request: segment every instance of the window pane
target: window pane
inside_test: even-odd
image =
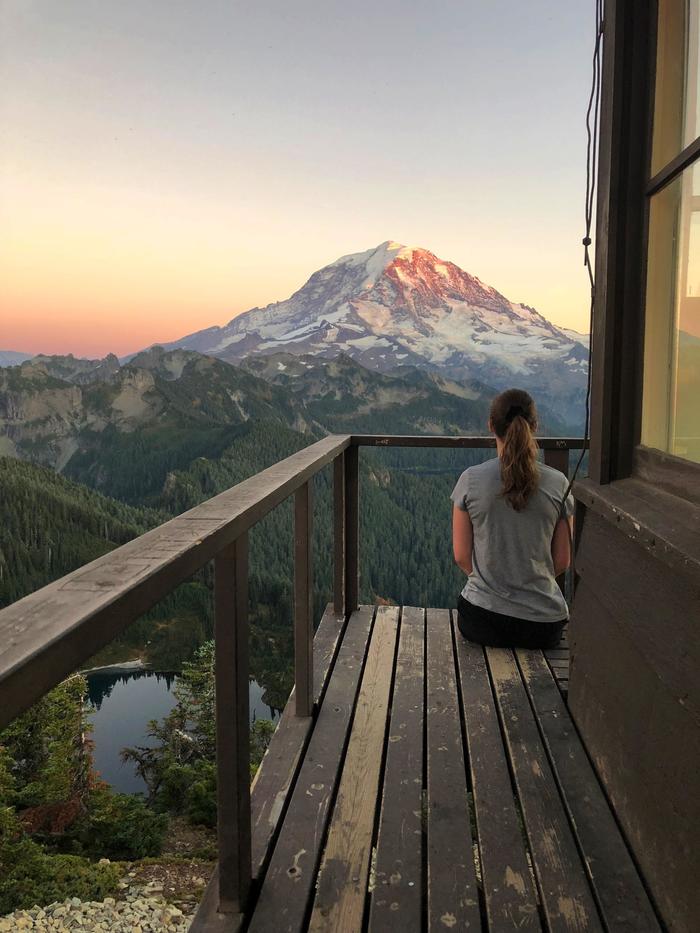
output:
[[[700,135],[700,73],[699,58],[700,36],[700,0],[659,0],[654,125],[652,156],[652,176]]]
[[[700,463],[700,193],[700,163],[696,163],[651,199],[646,306],[642,443]]]

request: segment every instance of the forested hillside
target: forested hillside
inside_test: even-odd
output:
[[[85,486],[68,480],[50,469],[6,457],[0,457],[0,492],[2,504],[0,526],[0,608],[106,552],[165,520],[165,514],[152,509],[135,507],[104,496]]]
[[[128,506],[44,468],[9,458],[0,458],[0,488],[3,494],[3,519],[0,531],[0,595],[3,606],[70,571],[311,443],[315,438],[274,423],[259,421],[242,425],[238,438],[215,458],[197,457],[187,469],[170,471],[155,509]],[[371,602],[378,598],[409,604],[453,605],[462,580],[451,559],[449,493],[458,472],[448,462],[444,473],[416,475],[384,464],[391,451],[361,450],[361,600]],[[293,531],[292,504],[288,500],[251,531],[250,582],[252,613],[251,662],[256,679],[265,686],[269,704],[281,707],[290,689]],[[207,568],[129,629],[99,660],[112,661],[143,655],[158,667],[176,669],[204,639],[211,636],[211,569]],[[332,564],[332,475],[330,466],[314,479],[315,619],[331,596]],[[463,451],[449,457],[461,456],[463,468],[481,453]]]
[[[18,457],[53,464],[65,474],[9,457],[0,460],[0,606],[16,599],[243,480],[329,433],[484,434],[492,390],[476,380],[462,382],[407,364],[389,372],[371,371],[343,353],[333,360],[279,353],[237,366],[193,352],[155,347],[120,367],[115,357],[86,362],[70,357],[45,357],[2,371],[0,382],[0,441]],[[363,448],[361,452],[360,539],[361,600],[440,606],[453,606],[464,580],[452,561],[449,493],[460,471],[493,452],[466,450]],[[288,500],[252,530],[250,539],[251,667],[271,706],[283,706],[291,686],[293,504]],[[177,670],[212,633],[212,571],[209,565],[135,623],[93,661],[103,663],[142,657],[161,670]],[[331,467],[314,478],[314,614],[317,621],[331,596],[332,564]],[[566,426],[546,409],[541,412],[542,433],[568,434]]]

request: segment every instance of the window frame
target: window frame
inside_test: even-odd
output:
[[[647,144],[649,148],[647,155],[649,177],[645,189],[644,279],[646,285],[646,276],[649,242],[649,219],[652,198],[680,178],[684,172],[695,164],[700,164],[700,134],[651,176],[651,161],[653,142],[653,124],[656,82],[657,32],[655,24],[650,45],[650,55],[653,65],[648,86],[649,101],[648,105],[649,123],[647,135]],[[638,474],[643,463],[647,470],[650,464],[655,464],[651,473],[666,489],[670,483],[675,489],[679,485],[673,480],[680,470],[685,476],[687,471],[681,470],[680,465],[687,463],[700,469],[700,463],[674,455],[668,451],[646,446],[641,443],[641,413],[633,458],[633,473]],[[644,329],[646,318],[646,287],[641,308],[642,329]],[[644,374],[642,370],[640,382],[640,409],[643,402]],[[654,24],[658,21],[658,0],[654,0],[653,7]]]
[[[696,139],[653,175],[651,171],[653,113],[656,69],[658,0],[606,0],[604,13],[603,58],[598,164],[599,168],[596,225],[595,310],[592,335],[591,414],[589,476],[593,483],[602,485],[632,477],[653,483],[700,506],[700,464],[641,444],[644,342],[650,198],[700,158],[700,138]]]

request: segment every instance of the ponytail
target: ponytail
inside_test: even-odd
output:
[[[537,427],[537,417],[534,402],[527,392],[511,388],[497,397],[492,401],[490,418],[492,428],[503,443],[501,463],[502,495],[513,509],[519,512],[525,508],[530,497],[537,487],[538,479],[537,459],[538,447],[534,434]]]
[[[519,414],[513,418],[506,431],[501,459],[501,474],[503,485],[502,495],[515,511],[523,511],[530,496],[536,488],[538,479],[536,463],[538,447],[529,424],[523,415]]]

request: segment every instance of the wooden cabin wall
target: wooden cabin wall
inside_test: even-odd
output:
[[[700,914],[700,774],[700,581],[668,568],[603,517],[588,510],[584,517],[576,566],[580,578],[571,615],[570,635],[571,655],[569,706],[652,894],[669,929],[675,933],[697,933]]]

